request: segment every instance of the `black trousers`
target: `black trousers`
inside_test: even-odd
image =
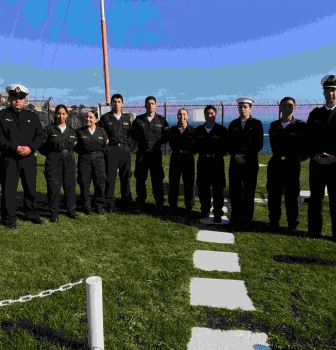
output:
[[[126,206],[131,203],[132,199],[130,188],[130,179],[132,175],[131,166],[131,156],[130,152],[118,146],[109,146],[109,153],[105,157],[106,172],[105,195],[105,201],[108,207],[113,209],[115,205],[115,187],[117,174],[117,170],[119,169],[120,187],[121,198],[122,204]]]
[[[150,171],[152,186],[153,195],[155,199],[157,205],[162,206],[165,200],[164,197],[163,181],[164,179],[164,172],[162,164],[162,155],[161,150],[151,152],[146,152],[138,151],[136,155],[135,171],[134,175],[136,179],[136,189],[137,197],[136,201],[140,204],[144,203],[147,197],[146,186],[146,182],[148,174],[148,170]]]
[[[5,225],[16,223],[16,198],[18,182],[20,177],[24,193],[24,205],[23,209],[26,214],[28,219],[39,219],[40,217],[37,209],[36,190],[37,162],[36,155],[32,152],[29,156],[20,158],[15,158],[3,156],[1,158],[1,162],[2,168],[0,172],[1,174],[2,197],[1,204],[2,220]]]
[[[332,226],[332,235],[336,238],[336,163],[322,165],[311,159],[309,167],[309,181],[311,193],[308,206],[308,232],[315,234],[321,234],[323,222],[323,217],[322,213],[323,209],[323,204],[325,193],[325,186],[327,186],[329,199],[329,207]]]
[[[105,183],[106,177],[104,156],[102,152],[95,154],[83,154],[79,155],[78,162],[78,174],[77,181],[80,187],[81,193],[81,200],[85,208],[91,209],[91,205],[90,186],[92,180],[94,187],[94,196],[93,196],[96,209],[102,209],[105,203]]]
[[[224,158],[219,156],[215,157],[211,157],[207,158],[205,155],[200,155],[198,159],[197,166],[197,178],[196,183],[198,187],[198,195],[200,200],[201,208],[202,213],[206,214],[210,211],[211,207],[211,190],[212,188],[213,200],[213,211],[214,215],[222,215],[223,211],[222,209],[224,205],[224,195],[223,191],[226,186],[226,183],[224,167]]]
[[[177,207],[179,192],[180,179],[181,175],[183,180],[184,186],[184,199],[186,208],[192,208],[195,203],[195,168],[194,155],[191,153],[181,153],[173,152],[170,157],[169,178],[169,191],[168,198],[169,206],[173,208]]]
[[[232,221],[248,223],[252,221],[254,212],[254,201],[258,172],[259,168],[258,159],[249,160],[242,164],[236,163],[238,162],[231,156],[229,171],[229,193],[231,208],[231,219]]]
[[[76,206],[76,164],[73,152],[65,154],[59,153],[50,153],[47,158],[45,164],[45,169],[44,173],[47,184],[47,197],[49,209],[53,213],[58,213],[59,207],[59,201],[61,186],[63,185],[65,202],[67,211],[75,210]]]
[[[288,227],[295,227],[299,224],[300,210],[300,174],[301,166],[299,158],[289,158],[286,160],[282,160],[278,157],[273,156],[268,163],[267,174],[267,183],[266,187],[268,192],[268,201],[269,219],[271,224],[278,225],[281,217],[282,196],[284,193],[285,199],[285,204]]]

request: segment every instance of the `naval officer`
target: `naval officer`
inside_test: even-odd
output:
[[[16,229],[16,198],[18,182],[20,177],[24,193],[24,197],[23,208],[28,219],[36,224],[43,224],[37,209],[36,189],[37,161],[35,152],[41,145],[43,141],[43,131],[42,126],[37,114],[24,109],[25,105],[25,99],[29,93],[29,89],[22,85],[18,84],[10,84],[6,89],[10,106],[5,109],[0,111],[0,128],[1,168],[1,177],[2,195],[1,208],[3,224],[10,229]]]

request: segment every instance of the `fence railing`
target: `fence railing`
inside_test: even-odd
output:
[[[96,349],[100,350],[104,350],[103,318],[102,291],[102,278],[97,276],[93,276],[86,279],[86,303],[88,331],[88,349],[92,350]],[[45,290],[35,295],[26,295],[14,300],[11,299],[0,301],[0,306],[7,306],[19,302],[21,303],[29,301],[35,298],[40,298],[49,296],[56,292],[63,292],[70,289],[76,285],[84,284],[83,278],[77,282],[65,284],[54,290],[51,289]]]

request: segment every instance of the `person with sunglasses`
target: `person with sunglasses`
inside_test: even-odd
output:
[[[22,85],[18,84],[12,84],[6,87],[10,104],[8,108],[0,111],[0,126],[1,178],[2,196],[1,211],[4,226],[9,229],[16,229],[16,197],[18,182],[20,177],[24,193],[24,210],[28,219],[35,224],[44,224],[37,209],[36,188],[37,162],[35,151],[39,148],[43,141],[43,130],[41,122],[36,114],[25,109],[25,99],[29,93],[29,89]]]
[[[305,146],[306,124],[304,121],[294,118],[293,113],[296,109],[296,102],[294,98],[290,97],[284,97],[280,102],[279,108],[280,112],[280,118],[270,124],[269,135],[270,143],[273,154],[268,164],[267,173],[267,182],[266,186],[268,194],[269,225],[270,231],[278,231],[281,214],[282,196],[284,193],[287,219],[289,232],[296,232],[299,224],[300,208],[300,178],[301,162],[307,159]]]
[[[231,212],[230,225],[236,229],[248,229],[253,218],[254,210],[254,199],[257,182],[258,170],[259,170],[258,153],[263,147],[263,129],[261,121],[250,116],[252,104],[255,100],[245,97],[241,97],[236,100],[238,104],[239,118],[233,120],[228,127],[228,152],[231,156],[229,170],[229,193],[231,208]]]

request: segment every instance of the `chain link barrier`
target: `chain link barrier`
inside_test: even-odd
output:
[[[42,298],[43,297],[49,296],[56,292],[63,292],[69,289],[70,289],[76,285],[82,284],[84,283],[84,279],[82,279],[77,282],[71,283],[71,282],[64,285],[61,285],[59,288],[55,289],[51,289],[45,290],[35,295],[27,295],[17,298],[19,299],[13,300],[9,299],[0,301],[0,306],[5,306],[10,305],[14,303],[21,302],[21,303],[26,302],[38,297]]]

